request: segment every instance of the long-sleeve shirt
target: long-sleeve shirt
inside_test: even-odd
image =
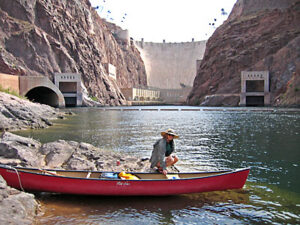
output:
[[[171,154],[175,149],[175,144],[173,140],[170,144],[171,146],[171,150],[166,156],[167,148],[167,144],[166,139],[162,138],[157,141],[156,142],[153,146],[154,147],[152,153],[150,160],[151,164],[151,168],[154,168],[157,164],[159,162],[161,168],[162,166],[163,170],[166,170],[166,166],[165,157]]]

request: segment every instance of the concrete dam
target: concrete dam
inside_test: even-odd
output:
[[[163,89],[180,89],[183,83],[186,86],[192,87],[195,76],[196,76],[197,66],[201,61],[203,57],[205,50],[206,45],[206,41],[197,41],[177,43],[166,43],[165,41],[162,43],[145,42],[142,40],[140,41],[135,41],[135,43],[141,53],[142,58],[145,64],[146,69],[148,86]]]

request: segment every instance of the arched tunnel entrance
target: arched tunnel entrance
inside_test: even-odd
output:
[[[49,88],[45,87],[36,87],[27,92],[27,94],[25,95],[30,101],[48,105],[54,107],[59,107],[59,100],[57,95],[54,91]]]

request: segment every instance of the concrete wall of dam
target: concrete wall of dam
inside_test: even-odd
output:
[[[197,41],[177,43],[165,43],[167,42],[159,43],[146,42],[142,41],[135,41],[135,43],[141,53],[142,58],[145,64],[146,69],[148,86],[153,87],[164,89],[181,89],[181,83],[187,86],[192,86],[194,79],[196,75],[197,65],[197,60],[202,60],[204,53],[206,45],[206,41]]]

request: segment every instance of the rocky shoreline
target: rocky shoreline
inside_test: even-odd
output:
[[[122,171],[120,170],[129,171],[149,171],[150,165],[149,160],[146,160],[111,151],[107,151],[96,147],[90,144],[82,142],[59,140],[43,144],[36,140],[30,138],[19,136],[9,132],[2,132],[0,139],[0,163],[5,165],[41,168],[75,170],[91,170]]]
[[[0,136],[0,164],[15,166],[19,166],[41,168],[49,168],[79,170],[126,171],[136,171],[151,172],[149,160],[142,159],[115,152],[100,149],[90,144],[81,142],[60,140],[43,144],[36,140],[24,137],[7,132],[13,130],[30,129],[45,128],[52,125],[51,120],[61,118],[65,115],[59,111],[46,105],[33,103],[5,93],[0,92],[0,132],[2,132]],[[33,194],[23,192],[7,186],[5,181],[0,175],[0,215],[5,215],[0,218],[0,224],[33,224],[39,209],[39,205]]]

